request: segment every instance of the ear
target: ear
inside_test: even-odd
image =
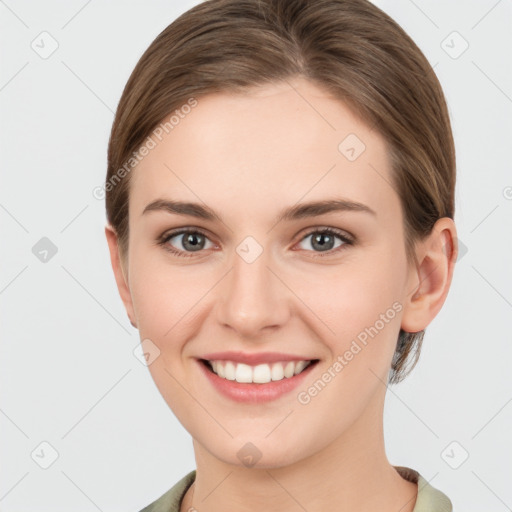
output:
[[[436,222],[431,233],[417,244],[416,249],[417,265],[411,265],[407,293],[401,327],[406,332],[418,332],[426,328],[438,313],[444,303],[450,287],[458,251],[458,245],[455,225],[452,219],[444,217]]]
[[[108,223],[105,227],[105,233],[110,253],[111,262],[114,274],[119,293],[125,307],[130,322],[133,327],[137,328],[132,299],[129,287],[128,278],[128,272],[123,266],[127,264],[121,260],[117,235],[112,227]]]

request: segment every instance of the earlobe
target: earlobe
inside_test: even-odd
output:
[[[416,252],[418,264],[415,268],[411,268],[411,273],[409,281],[401,327],[406,332],[418,332],[426,328],[429,323],[433,320],[445,302],[451,283],[458,250],[456,231],[455,225],[452,219],[445,217],[438,220],[429,235],[417,245]]]
[[[117,235],[112,227],[108,223],[105,227],[105,232],[110,254],[111,263],[119,293],[125,307],[130,322],[133,327],[137,328],[131,294],[129,286],[128,275],[127,269],[124,268],[120,255]]]

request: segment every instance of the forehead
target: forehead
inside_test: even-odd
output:
[[[383,209],[389,201],[396,203],[398,199],[392,185],[386,144],[382,137],[354,115],[345,104],[305,79],[297,79],[292,81],[256,87],[243,94],[217,93],[199,97],[196,106],[180,117],[178,124],[158,137],[151,136],[156,144],[131,173],[130,211],[139,216],[147,203],[159,198],[169,197],[187,201],[204,202],[213,209],[234,206],[233,214],[250,216],[262,209],[281,208],[283,204],[294,204],[302,199],[310,201],[335,196],[341,196]]]

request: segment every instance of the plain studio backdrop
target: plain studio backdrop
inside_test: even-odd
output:
[[[105,180],[107,144],[115,109],[130,73],[145,49],[166,26],[198,1],[4,1],[0,2],[1,74],[0,78],[1,162],[0,214],[2,230],[0,293],[1,306],[0,409],[0,511],[139,511],[195,467],[191,439],[161,397],[147,369],[133,353],[139,343],[138,332],[130,325],[116,288],[104,235],[105,205],[92,194]],[[421,358],[413,373],[401,384],[389,387],[385,411],[385,439],[390,463],[412,467],[451,498],[457,511],[511,510],[512,440],[511,321],[512,317],[512,179],[510,150],[512,143],[512,1],[492,0],[438,2],[433,0],[382,0],[375,2],[404,28],[426,55],[444,88],[452,121],[457,153],[456,221],[461,249],[451,289],[444,307],[427,330]]]

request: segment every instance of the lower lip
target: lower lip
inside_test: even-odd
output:
[[[254,403],[268,402],[276,399],[290,392],[299,386],[318,363],[311,364],[299,374],[289,378],[285,378],[279,381],[273,381],[264,384],[250,383],[241,383],[220,377],[208,369],[204,363],[198,360],[198,363],[203,372],[214,387],[223,395],[237,402]]]

